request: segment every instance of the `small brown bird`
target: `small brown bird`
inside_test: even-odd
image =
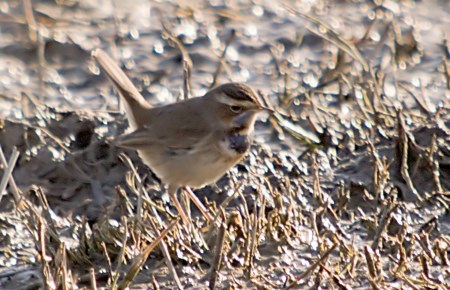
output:
[[[126,75],[110,57],[103,50],[97,49],[91,55],[109,77],[124,100],[127,117],[134,132],[120,136],[116,139],[118,146],[135,149],[141,158],[168,187],[168,191],[184,222],[187,223],[187,219],[176,197],[177,190],[182,187],[200,188],[216,181],[245,156],[251,144],[256,116],[260,111],[271,111],[262,105],[253,89],[244,83],[230,83],[219,86],[201,97],[193,98],[164,106],[154,107],[148,104]],[[211,219],[205,208],[190,191],[193,200],[207,218]]]

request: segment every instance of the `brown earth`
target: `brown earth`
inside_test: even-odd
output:
[[[11,1],[0,4],[0,145],[6,161],[0,160],[0,184],[6,184],[8,169],[13,172],[5,191],[0,193],[0,289],[90,289],[96,288],[165,289],[178,288],[170,268],[176,269],[182,287],[190,289],[308,289],[450,289],[449,249],[450,245],[449,209],[450,167],[450,76],[448,35],[450,4],[446,1],[258,1],[177,1],[91,1]],[[257,125],[257,139],[246,159],[215,184],[195,191],[218,218],[212,225],[191,205],[194,229],[175,222],[175,209],[171,206],[157,177],[147,169],[134,152],[121,150],[110,144],[113,137],[123,133],[127,126],[112,87],[90,58],[90,50],[101,47],[116,59],[150,103],[157,105],[178,101],[183,91],[182,51],[187,51],[192,61],[191,94],[200,96],[215,83],[238,81],[249,83],[277,113]],[[162,237],[171,258],[164,257],[158,237]]]

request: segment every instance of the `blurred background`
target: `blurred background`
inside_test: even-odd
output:
[[[103,48],[121,64],[148,100],[154,104],[174,101],[180,94],[183,82],[182,59],[181,52],[170,37],[179,39],[193,62],[192,83],[193,95],[202,95],[214,82],[243,81],[271,96],[284,96],[287,89],[294,99],[312,89],[322,88],[329,98],[350,93],[341,87],[335,75],[342,74],[353,80],[362,69],[360,62],[354,61],[330,40],[330,30],[285,8],[290,7],[299,13],[317,16],[341,37],[354,44],[366,61],[382,79],[386,95],[401,101],[408,93],[398,88],[398,82],[426,91],[433,102],[449,98],[444,62],[448,57],[448,28],[450,24],[450,3],[445,0],[413,1],[342,0],[338,1],[316,0],[290,1],[149,1],[138,0],[122,1],[96,0],[84,1],[1,1],[0,6],[0,117],[23,118],[23,93],[33,96],[46,105],[67,109],[117,110],[117,99],[111,98],[111,86],[98,76],[99,71],[90,58],[90,51],[95,48]],[[219,75],[214,77],[221,61]]]

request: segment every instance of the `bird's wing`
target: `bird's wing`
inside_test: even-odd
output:
[[[164,152],[170,155],[176,155],[189,152],[196,149],[196,146],[203,143],[212,134],[210,130],[204,130],[200,128],[194,128],[181,127],[174,131],[169,131],[155,130],[151,128],[144,128],[138,129],[130,133],[119,136],[115,140],[115,145],[122,147],[138,150],[145,150],[152,151],[153,148],[158,148],[158,151]]]
[[[119,137],[116,142],[118,146],[131,148],[141,150],[153,151],[152,148],[162,153],[169,149],[168,154],[175,154],[195,149],[197,145],[202,144],[214,134],[216,123],[211,121],[210,115],[204,102],[199,98],[194,98],[186,101],[152,109],[151,113],[153,116],[151,122],[137,129],[133,132]]]

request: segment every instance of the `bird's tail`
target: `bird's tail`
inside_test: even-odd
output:
[[[108,76],[111,80],[119,93],[125,101],[125,109],[130,124],[135,130],[144,124],[140,124],[139,120],[144,120],[146,112],[152,106],[147,102],[120,67],[118,65],[106,52],[100,49],[95,49],[92,53],[92,57]]]

